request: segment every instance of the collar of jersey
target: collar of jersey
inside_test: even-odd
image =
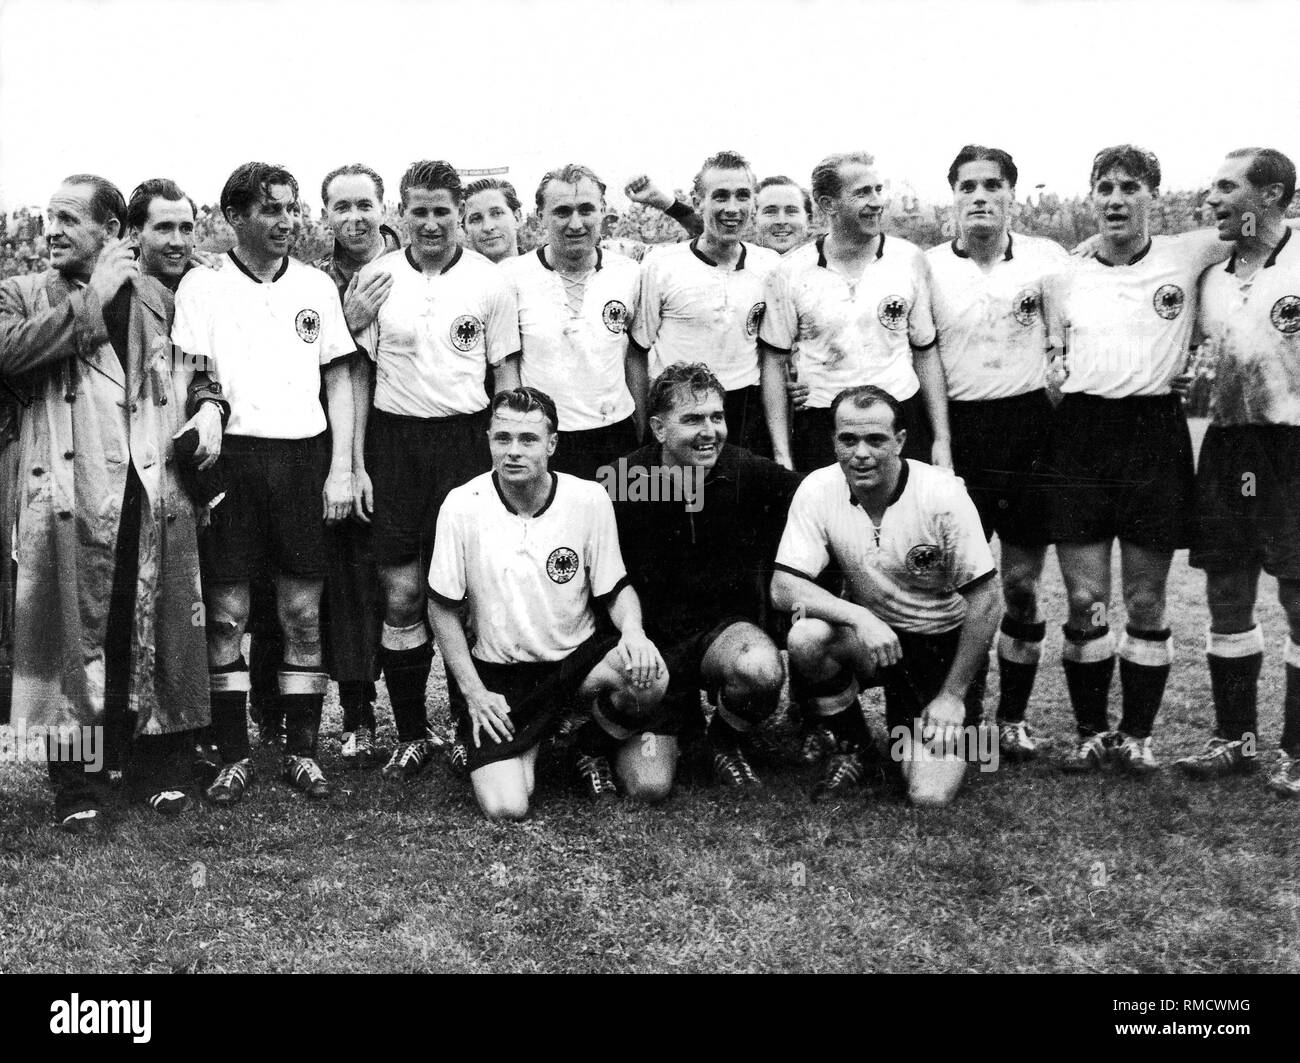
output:
[[[824,234],[816,238],[815,244],[818,255],[817,266],[823,268],[829,268],[824,249],[824,243],[826,239],[826,235]],[[882,232],[880,235],[880,242],[875,257],[877,261],[882,258],[886,239],[886,234]]]
[[[902,459],[900,473],[894,490],[886,504],[886,508],[890,507],[900,499],[907,484],[910,472],[908,459]],[[860,507],[862,505],[854,495],[850,486],[849,493],[851,505]]]
[[[457,246],[456,250],[451,259],[440,271],[440,275],[449,272],[461,260],[464,250],[462,246]],[[408,246],[405,252],[405,258],[414,270],[418,273],[423,273],[422,269],[414,259],[411,246]]]
[[[536,254],[542,266],[549,271],[555,272],[555,268],[546,261],[544,250],[546,245],[538,246]],[[602,250],[599,244],[596,247],[596,257],[595,270],[598,271],[602,268],[603,258]]]
[[[247,268],[245,264],[237,258],[233,250],[227,252],[229,258],[240,271],[256,283],[260,284],[265,283]],[[276,273],[272,278],[270,284],[278,281],[287,271],[290,257],[286,255]]]
[[[1292,230],[1290,226],[1284,226],[1283,236],[1261,268],[1266,269],[1274,265],[1280,253],[1291,237]],[[1237,255],[1235,248],[1226,265],[1225,272],[1231,274],[1235,274]]]
[[[1153,245],[1153,240],[1149,237],[1148,242],[1145,246],[1127,265],[1134,265],[1143,259],[1150,251]],[[1099,254],[1095,256],[1097,262],[1108,267],[1113,267],[1117,264],[1109,260]]]
[[[954,237],[951,243],[951,247],[953,252],[958,258],[969,259],[971,256],[969,252],[958,248],[958,238]],[[1008,244],[1002,260],[1008,261],[1013,259],[1013,253],[1012,248],[1013,238],[1012,234],[1008,231]]]
[[[551,488],[546,501],[540,509],[533,515],[533,519],[540,517],[548,510],[555,498],[558,486],[558,475],[554,472],[548,472],[551,479]],[[497,473],[493,471],[491,475],[492,482],[501,503],[511,515],[520,515],[508,500],[502,491]]]
[[[700,250],[698,245],[700,238],[696,237],[690,241],[689,246],[691,251],[697,258],[711,267],[718,268],[719,264]],[[747,252],[746,246],[742,240],[740,244],[741,250],[734,271],[744,270]]]

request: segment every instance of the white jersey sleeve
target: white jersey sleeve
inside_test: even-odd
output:
[[[211,332],[207,319],[207,308],[211,301],[204,298],[204,287],[203,266],[189,272],[182,280],[176,292],[174,317],[171,334],[171,341],[188,354],[203,359],[199,364],[204,365],[210,373],[216,369],[212,347]]]
[[[652,347],[662,324],[662,310],[661,271],[657,268],[655,256],[650,256],[641,265],[636,311],[631,332],[632,341],[646,350]]]
[[[912,347],[924,350],[934,345],[938,336],[932,312],[931,281],[930,271],[923,253],[917,252],[913,262],[913,288],[914,296],[908,317],[908,330],[909,342]]]
[[[429,589],[435,596],[453,602],[463,601],[469,592],[465,548],[466,534],[472,530],[467,527],[466,516],[456,496],[457,492],[453,491],[444,502],[437,517],[434,547],[427,581]]]
[[[764,298],[766,305],[760,329],[760,340],[773,349],[784,352],[791,352],[798,337],[798,313],[792,293],[789,272],[784,266],[779,265],[768,273],[765,283]]]
[[[333,282],[325,273],[320,272],[319,277],[329,288],[329,298],[322,294],[320,317],[320,343],[319,360],[322,367],[327,366],[337,360],[351,356],[356,351],[357,347],[346,324],[340,298]]]
[[[506,358],[521,351],[521,343],[517,292],[513,281],[504,274],[485,296],[484,311],[487,363],[494,367],[500,365]]]
[[[947,478],[942,502],[939,508],[939,529],[945,548],[943,552],[948,567],[947,584],[951,590],[958,592],[995,572],[995,565],[976,507],[965,489],[961,479],[955,476]]]
[[[775,559],[776,567],[816,580],[830,562],[827,531],[823,519],[823,507],[817,503],[819,491],[814,480],[806,478],[794,494]],[[846,483],[844,490],[849,491]]]
[[[589,565],[588,576],[592,597],[599,598],[609,594],[625,581],[627,575],[618,537],[616,520],[613,505],[606,491],[598,483],[585,484],[591,509],[587,550]]]

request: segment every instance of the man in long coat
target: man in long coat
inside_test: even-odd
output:
[[[13,715],[14,725],[45,729],[56,819],[77,834],[99,830],[108,796],[106,764],[120,753],[110,746],[133,737],[126,776],[132,795],[164,813],[188,808],[183,757],[196,729],[210,722],[204,619],[199,579],[195,508],[181,484],[183,465],[209,466],[220,450],[222,419],[229,413],[218,386],[168,341],[173,315],[172,295],[159,281],[141,274],[133,245],[125,241],[125,203],[115,186],[91,174],[67,179],[50,200],[51,271],[0,283],[0,375],[22,398],[15,491],[17,568],[14,608]],[[177,439],[193,428],[198,436],[195,455],[174,454]]]

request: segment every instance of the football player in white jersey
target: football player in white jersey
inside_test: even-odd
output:
[[[884,390],[866,384],[840,392],[832,403],[837,463],[809,474],[795,493],[777,554],[770,592],[774,606],[796,614],[787,641],[791,661],[811,683],[812,708],[838,741],[814,796],[837,795],[860,783],[872,745],[858,701],[860,682],[883,685],[890,739],[914,803],[944,804],[954,796],[966,768],[962,757],[924,757],[911,736],[939,731],[947,751],[953,730],[962,728],[966,690],[987,657],[1000,610],[994,563],[977,512],[958,478],[928,464],[900,457],[905,443],[901,404]],[[834,558],[846,577],[843,598],[817,585],[816,579]]]
[[[326,566],[325,522],[338,523],[352,511],[352,392],[347,363],[355,351],[335,287],[327,276],[287,255],[298,208],[298,182],[282,167],[254,161],[235,169],[222,190],[221,209],[237,240],[221,270],[191,270],[178,287],[172,339],[182,350],[211,362],[232,407],[221,454],[225,494],[200,542],[209,650],[212,729],[223,765],[207,793],[216,804],[238,803],[252,778],[246,719],[248,671],[240,650],[249,612],[249,582],[273,574],[285,649],[278,677],[287,738],[282,777],[311,797],[327,797],[331,789],[316,760],[316,745],[327,676],[322,667],[319,609]],[[326,393],[326,408],[319,401],[322,377]]]
[[[1195,478],[1190,439],[1181,397],[1171,386],[1186,364],[1201,271],[1225,255],[1213,232],[1151,237],[1148,216],[1161,179],[1156,156],[1128,144],[1099,151],[1090,174],[1091,202],[1100,230],[1097,254],[1049,280],[1046,301],[1051,335],[1064,338],[1064,398],[1055,413],[1048,463],[1049,527],[1069,597],[1063,663],[1080,742],[1062,766],[1070,771],[1093,771],[1110,760],[1139,775],[1157,770],[1151,735],[1172,662],[1172,640],[1166,614],[1166,582],[1173,551],[1189,544]],[[1111,592],[1111,556],[1114,539],[1120,540],[1126,631],[1118,646],[1124,712],[1117,731],[1111,731],[1106,710],[1117,650],[1107,621]]]
[[[1203,441],[1197,471],[1197,530],[1189,562],[1205,571],[1210,623],[1206,649],[1215,710],[1215,732],[1203,752],[1176,762],[1187,774],[1202,778],[1255,771],[1258,763],[1257,686],[1264,654],[1264,635],[1254,616],[1261,570],[1277,578],[1279,599],[1289,624],[1280,761],[1268,784],[1280,796],[1300,796],[1300,236],[1287,227],[1283,214],[1295,196],[1296,165],[1273,148],[1248,148],[1229,153],[1213,179],[1206,205],[1216,218],[1219,240],[1231,242],[1232,256],[1224,265],[1208,269],[1201,279],[1200,330],[1207,338],[1200,355],[1212,365],[1211,422]]]
[[[518,314],[512,288],[496,265],[455,239],[461,218],[462,190],[457,170],[444,160],[424,160],[411,164],[401,180],[399,196],[409,247],[382,256],[363,267],[357,283],[363,288],[376,273],[388,272],[394,280],[386,301],[368,325],[353,335],[376,366],[373,398],[357,403],[357,431],[365,433],[364,466],[356,470],[363,492],[369,483],[373,491],[373,546],[385,602],[378,655],[397,725],[399,744],[383,771],[388,778],[409,778],[427,767],[435,747],[428,730],[425,698],[433,651],[424,613],[424,580],[440,507],[448,491],[491,465],[486,446],[490,378],[495,391],[517,385],[519,352]]]
[[[642,267],[639,307],[632,331],[633,343],[647,351],[654,347],[651,377],[673,362],[706,363],[727,389],[726,416],[735,443],[761,454],[769,448],[763,423],[757,338],[764,311],[763,292],[765,277],[780,259],[774,252],[741,240],[753,218],[756,179],[747,161],[736,152],[723,151],[706,159],[694,181],[694,198],[704,219],[704,234],[688,242],[660,247],[647,256]]]
[[[469,778],[480,807],[489,820],[516,820],[528,815],[538,747],[573,700],[587,705],[598,719],[616,718],[633,724],[656,709],[669,681],[663,659],[643,631],[639,599],[628,579],[620,552],[612,502],[601,485],[547,469],[558,442],[556,407],[547,395],[523,386],[495,395],[489,437],[494,469],[451,491],[440,513],[428,580],[430,621],[449,670],[464,693],[470,718]],[[672,762],[655,747],[634,738],[619,751],[617,773],[631,795],[663,796],[671,782]],[[471,623],[476,637],[472,652],[465,631]],[[601,602],[614,628],[593,607]]]
[[[605,212],[605,185],[589,167],[570,163],[544,175],[536,192],[537,211],[546,231],[545,245],[502,266],[503,272],[513,286],[519,311],[522,354],[520,369],[522,382],[554,397],[559,415],[560,440],[549,466],[554,470],[593,480],[599,468],[635,448],[645,426],[644,407],[647,383],[645,351],[628,345],[627,327],[636,310],[640,281],[639,265],[626,257],[600,248],[601,223]]]
[[[931,274],[932,309],[948,390],[954,469],[963,479],[990,539],[996,531],[1001,545],[1000,570],[1005,609],[996,651],[1001,679],[997,718],[1003,755],[1017,759],[1033,756],[1037,748],[1024,721],[1047,627],[1039,612],[1037,589],[1048,546],[1041,467],[1050,438],[1052,405],[1046,391],[1047,339],[1042,306],[1042,277],[1061,271],[1069,255],[1054,241],[1010,232],[1018,169],[1007,151],[968,144],[955,156],[947,175],[954,196],[955,238],[926,252]],[[983,670],[968,699],[970,724],[979,716],[985,677]]]
[[[870,154],[856,152],[827,156],[812,172],[812,194],[831,224],[829,234],[786,254],[768,276],[761,336],[764,351],[763,398],[775,459],[803,473],[832,462],[830,404],[843,388],[869,383],[883,388],[903,403],[908,457],[951,467],[946,388],[930,308],[928,269],[919,247],[883,232],[884,190]],[[790,418],[787,411],[787,376],[793,373],[810,387],[806,399]]]

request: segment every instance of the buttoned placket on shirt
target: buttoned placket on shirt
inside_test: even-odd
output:
[[[715,301],[718,292],[721,293],[722,305],[715,305],[714,310],[721,322],[728,323],[732,321],[732,305],[730,297],[730,289],[733,275],[744,269],[747,253],[745,245],[741,243],[737,264],[731,269],[725,269],[712,259],[699,248],[700,237],[695,237],[689,244],[691,252],[701,261],[713,269],[715,277],[719,277],[715,289]]]

